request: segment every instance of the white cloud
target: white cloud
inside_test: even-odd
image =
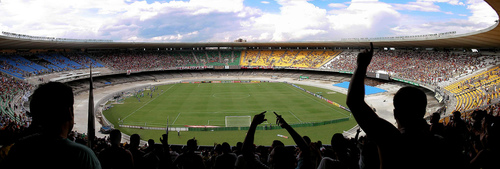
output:
[[[403,24],[398,26],[391,29],[395,34],[400,35],[416,35],[432,33],[438,33],[442,32],[455,31],[459,34],[474,32],[488,27],[493,25],[494,21],[498,19],[496,12],[485,2],[481,0],[470,0],[466,2],[467,4],[467,8],[472,14],[466,19],[454,19],[450,21],[434,22],[422,21],[412,25],[407,24]],[[466,16],[468,15],[462,14],[457,14],[460,16]],[[413,19],[407,19],[410,20],[415,20]],[[460,2],[457,4],[460,5]]]
[[[345,9],[339,10],[334,10],[330,11],[331,14],[328,18],[330,23],[330,29],[334,32],[339,32],[340,36],[347,37],[364,37],[383,36],[388,33],[387,29],[394,26],[398,24],[400,20],[401,14],[394,10],[391,5],[386,3],[375,1],[355,1],[353,0],[349,7]]]
[[[498,16],[491,6],[485,2],[481,0],[471,0],[467,1],[467,9],[471,10],[472,15],[467,19],[472,22],[476,24],[482,24],[493,25],[494,21],[498,20]]]
[[[331,3],[327,5],[331,8],[345,8],[348,6],[346,4],[340,3]]]
[[[275,0],[280,7],[279,12],[267,13],[255,7],[244,6],[243,0],[201,0],[157,2],[149,3],[143,0],[117,0],[95,1],[69,0],[27,0],[23,1],[1,1],[0,8],[0,30],[39,36],[78,38],[87,38],[110,39],[121,41],[181,41],[185,42],[218,41],[232,41],[238,38],[242,38],[251,41],[292,41],[315,40],[336,40],[349,37],[368,37],[434,33],[447,31],[468,32],[484,28],[493,24],[498,17],[488,4],[481,0],[470,0],[466,2],[457,0],[419,0],[402,4],[393,4],[381,2],[377,0],[354,0],[344,3],[331,3],[324,9],[314,5],[312,1],[304,0]],[[438,3],[445,3],[458,6],[465,5],[472,14],[467,19],[436,22],[428,22],[425,17],[419,18],[399,14],[400,11],[414,11],[452,13],[441,11]],[[264,0],[259,3],[268,4],[269,0]]]
[[[185,38],[190,37],[198,35],[199,32],[197,31],[193,31],[195,32],[191,32],[184,34],[167,35],[154,37],[149,39],[144,40],[146,41],[182,41],[184,37]]]
[[[421,0],[414,2],[409,2],[406,4],[393,4],[395,10],[406,10],[415,11],[434,12],[440,12],[440,6],[439,6],[435,4],[431,1],[419,1]]]

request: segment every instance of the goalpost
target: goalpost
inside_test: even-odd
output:
[[[225,116],[225,126],[228,127],[246,127],[250,126],[251,122],[251,116]]]

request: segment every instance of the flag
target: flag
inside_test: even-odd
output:
[[[94,107],[93,88],[92,70],[92,66],[90,66],[90,81],[89,94],[88,113],[88,127],[87,131],[88,139],[88,145],[91,149],[93,145],[92,144],[95,137],[95,124],[94,111]]]

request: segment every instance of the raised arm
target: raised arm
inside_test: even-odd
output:
[[[277,115],[277,121],[282,128],[286,129],[302,152],[303,163],[301,167],[301,169],[304,168],[311,168],[314,166],[313,163],[310,148],[309,146],[301,136],[280,116],[282,115]]]
[[[266,121],[265,116],[266,111],[262,112],[262,113],[255,115],[253,119],[242,146],[242,154],[246,163],[246,168],[267,169],[269,168],[261,162],[255,158],[254,151],[254,137],[256,129],[257,126],[263,122]]]
[[[256,129],[257,126],[263,122],[266,121],[265,116],[266,111],[262,112],[262,113],[255,115],[252,121],[249,129],[245,138],[242,148],[242,154],[245,155],[252,155],[253,157],[253,147],[251,146],[254,146],[254,137]]]
[[[365,91],[364,82],[366,75],[368,67],[372,59],[373,55],[373,45],[374,44],[370,43],[370,50],[366,50],[358,54],[357,61],[357,67],[351,79],[348,91],[346,102],[347,105],[351,111],[352,114],[361,128],[368,134],[373,132],[377,132],[378,128],[381,123],[388,123],[388,122],[378,117],[378,115],[374,112],[372,108],[368,106],[364,99],[365,99]]]
[[[280,116],[277,116],[277,121],[282,128],[286,129],[293,139],[294,141],[300,149],[304,152],[304,150],[309,151],[309,146],[301,136]]]
[[[160,136],[160,142],[162,143],[163,153],[161,156],[160,161],[160,166],[166,167],[167,168],[171,168],[174,166],[173,163],[170,152],[170,149],[168,141],[168,130],[165,135],[164,133],[161,138]],[[155,145],[151,145],[149,146],[153,146]]]

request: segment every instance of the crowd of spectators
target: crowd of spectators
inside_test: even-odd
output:
[[[134,133],[130,138],[130,142],[122,142],[120,130],[115,130],[107,137],[94,139],[92,149],[100,161],[102,168],[203,168],[207,169],[262,168],[312,168],[325,169],[329,168],[342,169],[356,169],[379,168],[380,163],[377,145],[369,137],[358,135],[362,131],[358,129],[355,138],[347,138],[339,133],[334,134],[329,145],[324,145],[321,141],[313,142],[306,136],[301,136],[296,133],[290,135],[296,135],[296,146],[286,146],[279,140],[272,141],[271,146],[256,146],[246,138],[243,142],[239,142],[232,146],[226,142],[212,146],[198,146],[196,139],[188,139],[186,145],[168,145],[168,135],[164,135],[160,138],[161,142],[157,143],[152,139],[148,139],[148,143],[139,147],[140,136]],[[466,118],[462,119],[459,114],[447,122],[443,123],[431,118],[429,129],[437,138],[442,138],[446,143],[445,148],[450,151],[457,152],[458,156],[452,157],[455,161],[448,166],[460,166],[465,169],[498,168],[500,164],[495,160],[499,157],[498,126],[499,119],[498,112],[499,106],[495,105],[487,111],[475,111]],[[76,143],[88,145],[88,136],[74,131],[69,134],[68,139]],[[279,125],[288,130],[293,130],[282,121]],[[440,116],[437,112],[433,115]],[[440,160],[446,160],[445,156]],[[491,113],[489,110],[497,113]]]
[[[265,113],[254,116],[251,126],[243,143],[239,144],[231,149],[229,143],[224,143],[211,148],[199,148],[195,139],[188,140],[186,146],[174,146],[168,144],[168,135],[162,135],[160,144],[155,144],[153,139],[149,139],[148,146],[139,147],[140,136],[135,134],[130,137],[130,143],[121,143],[121,131],[115,130],[107,137],[93,139],[91,149],[99,161],[102,168],[164,168],[168,167],[177,168],[280,168],[346,168],[350,169],[365,168],[379,168],[380,163],[377,145],[370,136],[359,136],[361,130],[357,131],[356,138],[347,138],[339,133],[333,135],[329,146],[325,146],[319,141],[313,143],[309,137],[300,135],[291,127],[286,122],[281,116],[277,116],[277,120],[280,126],[289,132],[297,146],[285,146],[278,140],[271,143],[271,147],[257,146],[253,144],[256,126],[265,121]],[[500,164],[495,160],[500,157],[499,146],[500,130],[498,124],[500,124],[500,104],[495,104],[484,110],[480,110],[467,114],[454,113],[454,116],[443,123],[439,123],[439,114],[434,114],[429,124],[425,124],[428,129],[436,138],[442,139],[446,143],[442,146],[456,156],[442,158],[450,158],[455,161],[448,165],[461,168],[499,168]],[[2,101],[13,100],[15,95],[31,89],[32,85],[5,75],[1,75],[1,85]],[[7,130],[11,133],[20,133],[31,124],[31,119],[24,115],[11,115],[1,114],[0,120],[2,127],[2,133]],[[170,58],[168,56],[151,53],[147,54],[125,54],[131,57],[121,57],[122,53],[105,55],[96,58],[111,58],[115,55],[118,62],[126,62],[125,60],[141,63],[141,59],[158,61],[156,57]],[[67,137],[71,141],[78,144],[87,145],[89,141],[86,135],[72,131]],[[373,64],[386,58],[377,53],[373,60]],[[7,147],[5,141],[1,139],[3,153],[8,154]],[[0,163],[4,162],[5,156],[1,156]],[[10,136],[1,138],[20,138]],[[344,57],[350,54],[345,54],[338,57]]]
[[[198,63],[194,57],[191,52],[177,52],[171,51],[167,52],[147,51],[130,51],[126,52],[115,52],[93,53],[92,56],[105,65],[113,69],[120,70],[132,70],[136,71],[143,70],[160,70],[167,69],[172,67],[181,66],[198,65]]]
[[[0,73],[0,135],[0,145],[7,145],[13,142],[17,136],[23,132],[26,128],[30,126],[32,119],[26,113],[22,105],[25,100],[24,96],[34,87],[30,84],[7,75]]]
[[[480,58],[478,53],[465,53],[437,52],[431,51],[427,52],[419,51],[388,51],[381,51],[375,52],[372,63],[368,68],[368,71],[384,71],[389,72],[392,76],[435,85],[443,81],[447,81],[461,74],[472,72],[495,63],[485,62],[485,58]],[[344,71],[354,71],[356,64],[356,58],[357,52],[343,52],[338,56],[336,60],[330,63],[326,66],[328,69],[332,69]]]
[[[161,70],[179,66],[196,66],[226,64],[234,60],[231,55],[231,51],[114,51],[116,52],[73,53],[52,54],[52,61],[57,63],[45,62],[36,63],[46,68],[48,72],[59,71],[63,71],[78,68],[72,62],[85,66],[91,64],[98,68],[98,61],[110,68],[117,70]],[[461,74],[472,72],[489,65],[497,63],[495,61],[490,63],[485,61],[484,57],[479,57],[477,53],[459,53],[427,51],[389,51],[376,51],[373,61],[369,68],[369,71],[384,71],[389,72],[392,76],[424,83],[432,84],[436,84],[443,81],[447,81]],[[253,61],[250,65],[263,66],[276,65],[280,66],[303,67],[310,67],[315,68],[319,67],[330,58],[335,55],[335,51],[329,51],[287,50],[278,52],[259,50],[245,50],[237,57],[241,57],[242,60],[241,65],[247,65],[249,60]],[[338,55],[334,60],[321,68],[333,69],[341,71],[353,71],[355,67],[355,56],[357,52],[344,51]],[[27,71],[5,62],[1,62],[2,68],[20,74],[25,77],[47,72]],[[26,66],[30,66],[30,62],[26,63],[19,60],[19,64]],[[37,54],[43,58],[48,57],[50,54]],[[58,67],[53,64],[62,65]],[[93,57],[96,61],[92,60]]]
[[[80,65],[88,68],[91,64],[93,68],[97,67],[103,67],[101,64],[88,57],[86,54],[78,52],[72,52],[70,53],[64,53],[63,55],[68,58],[74,61]]]
[[[454,95],[457,100],[456,110],[463,111],[495,103],[499,101],[500,89],[499,73],[500,67],[496,66],[478,74],[466,78],[455,82],[451,84],[444,87],[445,90]]]
[[[27,72],[24,71],[16,67],[6,63],[5,61],[0,61],[1,69],[2,69],[12,74],[16,75],[20,77],[26,77],[31,76],[31,73]]]

